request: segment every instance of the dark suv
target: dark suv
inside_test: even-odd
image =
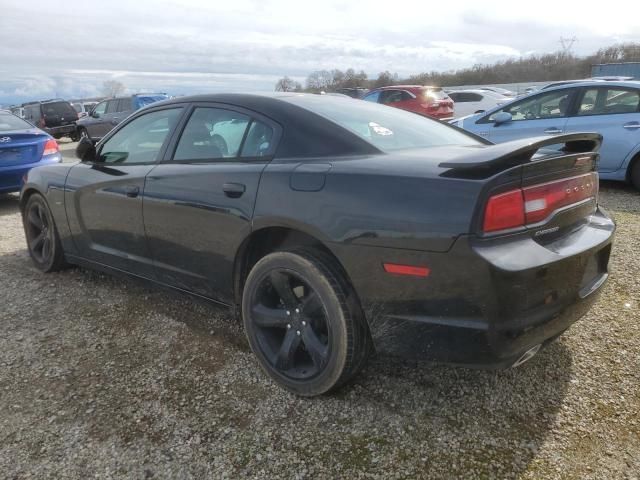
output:
[[[24,111],[24,119],[36,126],[57,139],[66,136],[75,137],[76,133],[76,127],[75,123],[78,118],[78,114],[69,102],[59,99],[27,103],[23,105]]]
[[[135,111],[149,104],[170,98],[165,94],[136,94],[132,96],[112,98],[98,103],[93,109],[89,115],[84,117],[77,121],[77,133],[78,137],[85,137],[95,142],[99,141],[103,137],[113,128],[130,114]]]

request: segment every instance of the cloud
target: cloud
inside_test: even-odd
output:
[[[228,90],[271,90],[279,77],[286,75],[302,80],[313,70],[325,68],[360,68],[372,76],[385,69],[404,76],[425,71],[443,71],[520,56],[527,52],[544,52],[559,49],[559,36],[578,35],[577,52],[586,53],[619,40],[637,40],[640,36],[633,16],[621,16],[617,9],[603,9],[594,23],[591,11],[560,3],[542,0],[529,8],[520,8],[512,2],[487,0],[480,6],[475,2],[461,0],[439,9],[422,0],[407,0],[392,8],[388,3],[371,0],[365,8],[359,3],[329,0],[314,6],[287,0],[235,0],[231,2],[209,2],[196,0],[81,2],[77,0],[33,0],[3,5],[0,47],[0,103],[52,96],[74,97],[99,94],[102,83],[110,78],[124,82],[130,91],[165,91],[176,94]]]

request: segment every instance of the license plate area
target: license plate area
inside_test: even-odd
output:
[[[603,284],[607,277],[609,257],[610,255],[611,246],[609,245],[591,256],[588,260],[581,282],[580,297],[584,298],[597,290]]]

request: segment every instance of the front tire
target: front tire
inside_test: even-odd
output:
[[[28,199],[23,212],[23,224],[29,253],[35,266],[40,270],[47,273],[61,270],[67,266],[64,256],[64,252],[62,246],[53,217],[45,200],[40,194],[34,193]]]
[[[242,313],[245,330],[249,343],[263,370],[285,389],[302,396],[314,396],[324,394],[348,382],[364,365],[371,348],[370,336],[365,321],[344,277],[329,257],[313,250],[273,252],[259,260],[249,274],[243,292]]]

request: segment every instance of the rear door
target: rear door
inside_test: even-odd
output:
[[[158,279],[164,283],[227,303],[232,301],[232,283],[235,255],[241,243],[251,231],[251,222],[260,176],[275,150],[280,128],[274,122],[255,113],[229,106],[203,103],[194,106],[179,137],[175,139],[163,162],[154,168],[147,177],[144,194],[144,214],[145,228]]]
[[[581,90],[576,115],[569,119],[566,128],[568,132],[597,132],[603,135],[603,141],[600,151],[599,171],[618,171],[626,157],[640,144],[640,90],[615,86],[586,88]]]
[[[560,90],[548,91],[513,103],[477,121],[478,133],[495,143],[500,143],[523,138],[548,135],[552,136],[561,134],[565,132],[566,126],[576,93],[576,88],[565,88]],[[494,124],[494,116],[500,112],[509,112],[512,116],[512,120],[506,123]]]
[[[42,112],[46,127],[50,128],[71,125],[78,119],[77,113],[73,107],[67,102],[48,102],[41,105]]]
[[[181,106],[173,105],[162,109],[149,111],[133,119],[107,139],[98,152],[97,162],[81,163],[73,167],[68,174],[65,190],[65,204],[74,242],[80,256],[94,262],[153,279],[154,272],[147,247],[142,216],[142,195],[146,175],[154,166],[164,151],[168,140],[183,111]]]

